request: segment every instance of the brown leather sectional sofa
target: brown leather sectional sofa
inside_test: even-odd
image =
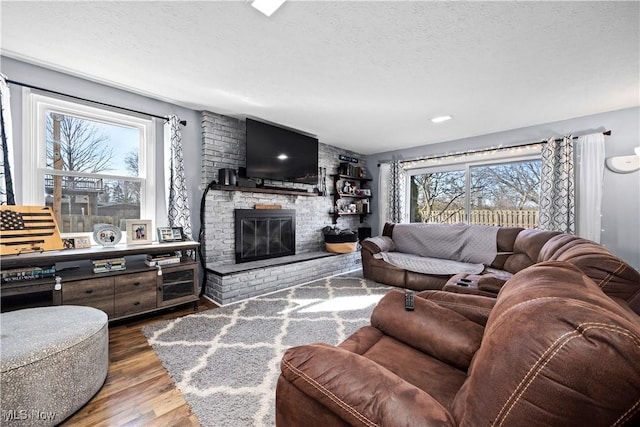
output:
[[[504,284],[497,298],[432,290],[416,294],[414,311],[405,311],[403,291],[392,290],[379,303],[371,316],[371,326],[361,328],[339,345],[313,344],[290,348],[283,356],[276,394],[276,423],[277,427],[300,426],[518,426],[640,426],[640,317],[629,309],[625,301],[607,296],[602,290],[611,280],[600,286],[584,274],[576,265],[590,266],[591,251],[582,252],[579,245],[562,250],[571,239],[561,236],[551,244],[539,234],[526,232],[514,246],[517,255],[510,262],[523,268]],[[526,269],[524,265],[552,254],[557,258],[570,258],[574,263],[558,261],[540,262]]]
[[[446,276],[422,274],[401,269],[373,256],[382,249],[370,240],[363,241],[361,253],[363,273],[365,277],[378,282],[419,291],[430,289],[495,297],[505,281],[507,277],[537,263],[554,260],[565,261],[577,267],[596,283],[610,297],[624,301],[635,313],[640,313],[640,273],[625,262],[614,255],[601,245],[571,234],[549,231],[508,227],[499,227],[497,234],[497,248],[498,254],[488,270],[478,275],[462,275]],[[388,223],[384,226],[382,235],[393,239],[394,224]],[[461,285],[460,278],[468,278],[468,282]]]

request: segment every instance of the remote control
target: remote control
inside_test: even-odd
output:
[[[413,311],[414,309],[414,293],[411,291],[407,290],[406,292],[405,290],[405,310],[409,311]]]

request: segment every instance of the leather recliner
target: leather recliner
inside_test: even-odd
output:
[[[571,234],[552,231],[511,227],[498,227],[497,242],[498,255],[489,267],[502,271],[508,274],[514,274],[537,263],[554,260],[565,261],[576,266],[602,288],[605,294],[625,302],[636,313],[640,314],[640,273],[624,261],[614,255],[603,246],[594,242]],[[448,276],[430,275],[403,270],[373,256],[382,250],[371,241],[364,240],[362,244],[361,254],[364,277],[378,282],[419,291],[430,289],[489,296],[495,297],[506,280],[499,280],[489,273],[473,276],[460,275]],[[459,279],[465,276],[471,278],[475,286],[468,287],[456,286]],[[392,237],[394,224],[388,222],[383,229],[383,236]]]
[[[313,344],[290,348],[283,356],[276,394],[276,426],[468,426],[607,426],[640,425],[640,317],[608,296],[580,270],[567,262],[549,261],[526,268],[507,281],[496,298],[439,291],[424,291],[416,295],[414,311],[405,311],[403,291],[389,291],[372,312],[371,326],[361,328],[339,345]]]

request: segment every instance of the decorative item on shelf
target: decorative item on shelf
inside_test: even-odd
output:
[[[71,237],[66,237],[62,239],[63,243],[65,249],[82,249],[91,247],[91,242],[89,236],[69,236]]]
[[[322,167],[320,177],[321,175],[320,194],[321,195],[328,195],[326,181],[326,167]]]
[[[254,209],[282,209],[282,205],[278,204],[268,204],[270,205],[264,204],[256,204],[255,206],[254,204]]]
[[[370,214],[370,206],[369,199],[364,199],[361,201],[362,207],[362,213]]]
[[[0,210],[0,220],[2,228],[0,235],[0,255],[20,254],[24,253],[63,249],[63,244],[55,218],[51,207],[43,206],[33,206],[1,205]]]
[[[122,271],[126,270],[126,261],[124,257],[117,258],[97,260],[92,261],[93,265],[93,273],[105,273],[109,272]]]
[[[357,158],[344,155],[340,154],[339,156],[339,160],[352,163],[358,163],[359,161]]]
[[[151,267],[167,265],[176,264],[181,262],[181,257],[175,253],[169,253],[165,254],[147,255],[145,262],[146,265]]]
[[[146,244],[151,243],[152,239],[152,220],[134,219],[127,219],[126,224],[127,244]]]
[[[185,239],[182,227],[158,227],[157,230],[158,240],[160,243],[182,241]]]
[[[82,249],[89,248],[91,247],[91,243],[90,238],[89,236],[78,236],[74,237],[74,243],[75,249]]]
[[[93,237],[96,242],[104,247],[110,247],[114,246],[119,243],[122,237],[122,233],[119,228],[110,224],[103,223],[99,224],[95,224],[93,228],[94,230]]]
[[[340,163],[339,165],[338,172],[340,175],[352,177],[357,178],[366,178],[366,172],[364,168],[360,166],[355,166],[349,163]]]

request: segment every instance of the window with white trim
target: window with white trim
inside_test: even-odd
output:
[[[522,155],[519,150],[516,156],[508,150],[504,153],[495,154],[487,160],[487,156],[470,154],[434,162],[424,161],[417,163],[407,170],[406,207],[410,222],[441,223],[463,223],[538,228],[538,208],[540,188],[540,172],[541,162],[538,148],[527,149],[533,154]]]
[[[150,219],[155,222],[155,189],[153,183],[155,172],[155,133],[152,119],[63,98],[46,95],[34,90],[24,89],[25,113],[24,117],[23,176],[23,204],[46,205],[53,208],[61,233],[76,234],[92,232],[94,223],[107,223],[120,227],[125,219]]]

